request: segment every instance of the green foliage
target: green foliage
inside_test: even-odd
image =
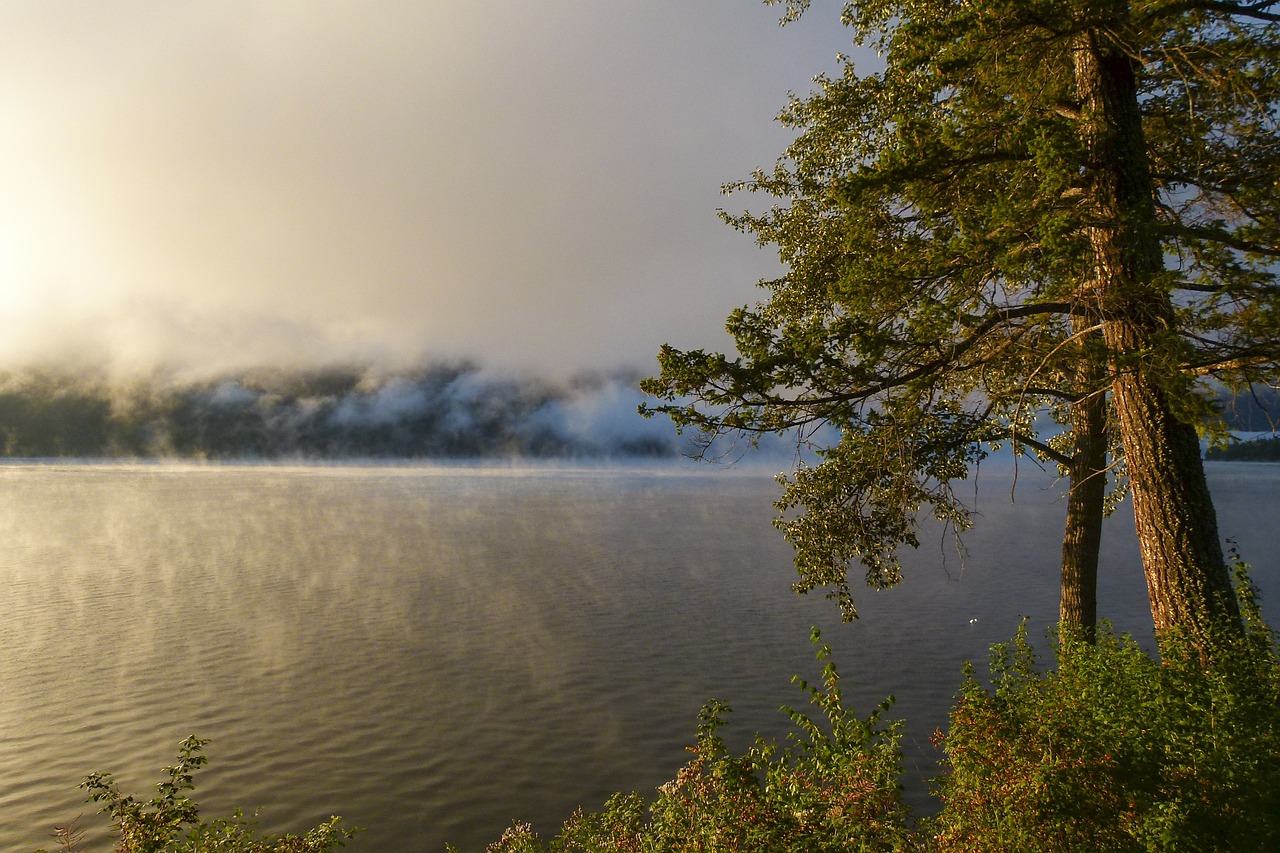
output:
[[[1041,665],[1022,625],[1011,642],[993,646],[987,683],[967,667],[946,734],[937,734],[946,756],[934,789],[943,806],[938,814],[914,823],[900,798],[900,723],[881,721],[888,702],[864,720],[844,707],[837,672],[823,646],[817,656],[825,662],[819,686],[798,681],[816,712],[811,716],[786,708],[795,729],[784,746],[760,740],[742,754],[732,753],[720,735],[728,708],[714,700],[702,709],[694,756],[649,804],[637,794],[615,794],[598,813],[577,812],[552,840],[542,840],[528,824],[516,824],[488,849],[489,853],[655,853],[666,851],[927,851],[934,853],[1093,853],[1097,851],[1260,851],[1280,849],[1280,662],[1275,635],[1261,619],[1254,592],[1238,562],[1237,589],[1246,630],[1223,626],[1208,649],[1199,635],[1172,636],[1157,659],[1103,625],[1093,643],[1066,629],[1053,638],[1054,669]]]
[[[786,488],[775,506],[781,512],[775,523],[796,550],[795,564],[801,579],[793,587],[799,593],[825,586],[831,590],[827,596],[836,599],[846,620],[856,617],[856,609],[846,567],[857,560],[866,568],[866,584],[879,589],[895,585],[901,578],[900,547],[919,547],[914,518],[924,504],[931,506],[933,516],[962,530],[970,526],[970,510],[956,497],[951,483],[968,478],[966,463],[977,462],[985,455],[975,441],[983,426],[957,409],[940,407],[928,412],[905,407],[869,414],[865,428],[845,430],[836,446],[820,452],[822,465],[800,467],[791,475],[777,478]],[[905,477],[897,465],[901,464],[914,473]]]
[[[968,672],[945,735],[946,771],[937,784],[943,808],[931,824],[936,851],[1271,851],[1280,843],[1280,673],[1273,636],[1260,619],[1248,585],[1241,596],[1248,628],[1244,636],[1224,629],[1211,653],[1187,636],[1162,643],[1163,661],[1153,659],[1128,638],[1100,629],[1095,645],[1067,633],[1055,639],[1056,668],[1041,672],[1023,627],[1012,643],[993,648],[990,688]]]
[[[898,780],[901,774],[900,723],[880,720],[889,702],[863,720],[844,707],[836,667],[827,660],[831,650],[822,645],[817,654],[825,662],[819,686],[796,680],[817,713],[813,716],[786,707],[795,729],[784,746],[760,739],[742,755],[732,753],[719,733],[729,708],[713,700],[702,709],[694,756],[648,807],[638,794],[616,794],[599,813],[576,813],[553,840],[544,842],[525,823],[512,826],[488,853],[561,853],[665,851],[756,851],[763,853],[816,853],[823,851],[900,851],[915,849]]]
[[[1047,851],[1272,851],[1280,844],[1280,660],[1276,636],[1262,620],[1253,588],[1237,558],[1237,591],[1245,630],[1224,625],[1206,646],[1204,635],[1173,635],[1164,639],[1159,660],[1103,625],[1093,643],[1066,629],[1053,638],[1054,669],[1040,665],[1022,625],[1011,643],[993,646],[986,683],[968,667],[945,734],[938,734],[946,759],[935,789],[943,807],[937,815],[915,824],[901,798],[901,722],[883,720],[892,698],[864,719],[845,707],[838,672],[816,630],[812,637],[822,669],[817,685],[794,679],[809,701],[809,712],[784,707],[793,728],[784,744],[758,738],[743,753],[734,752],[721,735],[729,708],[713,700],[703,708],[692,758],[650,803],[637,794],[616,794],[598,812],[579,811],[548,841],[526,824],[515,824],[486,849],[491,853],[659,853],[875,851]],[[149,802],[122,794],[109,774],[91,774],[82,785],[112,820],[119,853],[329,853],[354,835],[334,818],[301,835],[259,837],[244,814],[204,821],[190,796],[207,741],[190,736]],[[75,821],[55,831],[62,853],[77,851],[82,832]]]
[[[257,836],[253,819],[237,809],[230,817],[205,821],[200,818],[198,805],[186,794],[194,789],[194,772],[209,761],[202,751],[209,741],[192,735],[180,743],[177,764],[165,768],[166,779],[156,786],[157,795],[146,802],[121,793],[111,774],[95,773],[88,775],[80,787],[90,792],[87,800],[100,804],[99,813],[108,814],[117,837],[115,853],[326,853],[344,845],[359,830],[340,827],[340,818],[334,817],[301,835]],[[64,853],[76,850],[82,832],[74,823],[54,831]]]
[[[879,49],[884,69],[863,74],[848,57],[838,74],[817,78],[815,92],[791,100],[778,119],[797,136],[775,165],[725,189],[766,196],[772,208],[724,215],[730,224],[776,250],[786,272],[763,284],[768,298],[730,313],[736,354],[661,349],[660,374],[641,385],[678,426],[715,436],[798,431],[802,441],[827,424],[842,436],[817,467],[785,484],[783,529],[796,549],[801,588],[828,586],[848,617],[854,612],[846,574],[860,562],[873,586],[897,579],[899,546],[912,544],[917,516],[924,509],[962,526],[965,515],[951,491],[966,462],[999,444],[1069,466],[1072,440],[1057,440],[1078,400],[1101,397],[1131,376],[1153,390],[1163,418],[1136,413],[1132,395],[1109,401],[1129,408],[1127,442],[1139,441],[1138,422],[1214,427],[1207,375],[1238,389],[1275,380],[1280,359],[1280,196],[1277,121],[1280,108],[1280,29],[1274,4],[1135,2],[1120,0],[878,0],[844,4],[842,19],[855,42]],[[1129,109],[1107,114],[1080,78],[1082,55],[1109,56],[1105,77]],[[769,0],[791,21],[809,9],[808,0]],[[1138,188],[1122,204],[1111,190],[1120,185]],[[1146,259],[1118,273],[1115,257]],[[1151,481],[1150,467],[1119,471]],[[920,424],[922,441],[901,440]]]

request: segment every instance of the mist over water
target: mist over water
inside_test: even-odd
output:
[[[370,365],[336,365],[295,370],[267,369],[184,378],[160,373],[122,377],[60,368],[16,370],[0,374],[0,455],[15,457],[169,457],[213,459],[576,457],[676,456],[690,445],[677,438],[666,419],[644,420],[636,410],[642,399],[637,374],[584,374],[566,380],[488,371],[471,364],[443,362],[395,371]]]
[[[964,659],[984,661],[989,643],[1007,640],[1025,615],[1035,636],[1055,619],[1062,508],[1057,487],[1024,474],[1012,504],[1003,472],[984,465],[976,501],[980,516],[963,560],[943,531],[927,530],[898,590],[859,595],[860,621],[842,626],[831,601],[791,594],[791,551],[769,524],[778,487],[760,470],[680,466],[570,467],[560,464],[325,466],[9,463],[0,470],[0,679],[6,688],[0,703],[0,846],[20,851],[49,844],[49,827],[91,810],[73,786],[90,770],[115,771],[125,791],[148,795],[181,738],[192,732],[214,739],[196,790],[208,816],[260,806],[266,830],[300,829],[336,813],[369,828],[351,850],[441,851],[446,841],[477,851],[517,817],[551,833],[575,806],[597,807],[616,789],[651,793],[685,762],[701,704],[713,696],[733,706],[728,736],[743,745],[756,729],[776,737],[786,730],[778,705],[804,701],[788,678],[817,673],[806,636],[815,624],[834,647],[849,702],[863,714],[891,692],[907,725],[909,795],[921,804],[934,757],[928,735],[942,723]],[[1273,507],[1280,467],[1209,465],[1224,536],[1234,537],[1254,566],[1270,618],[1278,616],[1268,593],[1280,579]],[[1101,597],[1102,615],[1145,637],[1151,625],[1127,506],[1107,523]]]

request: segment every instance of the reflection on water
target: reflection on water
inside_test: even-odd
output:
[[[311,825],[335,812],[370,828],[353,849],[442,850],[445,840],[478,850],[518,816],[550,830],[578,803],[594,807],[612,790],[651,791],[683,762],[699,705],[713,695],[736,708],[731,722],[743,733],[783,730],[777,705],[800,700],[787,678],[813,672],[807,629],[822,625],[860,708],[896,693],[914,763],[927,773],[929,731],[941,723],[963,659],[984,660],[988,643],[1008,638],[1022,614],[1040,627],[1054,620],[1061,507],[1057,487],[1021,486],[1011,505],[1004,478],[984,472],[980,519],[962,559],[939,531],[911,559],[902,589],[861,595],[861,622],[840,626],[830,602],[790,594],[790,552],[769,524],[776,487],[768,476],[701,470],[568,470],[564,469],[226,466],[0,465],[0,767],[0,844],[18,850],[49,844],[48,827],[90,810],[73,786],[90,770],[115,770],[125,790],[145,794],[188,732],[214,739],[199,790],[208,814],[261,806],[267,830]],[[1211,466],[1223,527],[1256,562],[1273,559],[1277,467]],[[1102,611],[1127,630],[1150,630],[1128,510],[1108,524]],[[1264,592],[1275,566],[1257,565]]]

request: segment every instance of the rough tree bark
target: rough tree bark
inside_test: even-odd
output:
[[[1108,444],[1106,417],[1106,396],[1101,387],[1103,380],[1103,366],[1087,355],[1093,348],[1085,341],[1076,369],[1075,386],[1084,395],[1071,407],[1070,422],[1074,444],[1068,469],[1069,485],[1061,564],[1060,622],[1064,626],[1078,629],[1092,643],[1097,619],[1097,580],[1103,518],[1105,513],[1106,463]]]
[[[1155,226],[1154,190],[1149,171],[1137,94],[1135,61],[1117,40],[1128,18],[1128,0],[1107,0],[1093,5],[1098,17],[1085,23],[1075,47],[1075,76],[1082,113],[1081,129],[1089,157],[1085,188],[1092,204],[1088,234],[1095,260],[1099,311],[1113,372],[1112,394],[1129,477],[1136,526],[1156,633],[1180,629],[1206,639],[1218,623],[1238,624],[1238,612],[1193,425],[1177,417],[1171,394],[1177,383],[1174,314],[1170,295],[1162,287],[1163,257]]]

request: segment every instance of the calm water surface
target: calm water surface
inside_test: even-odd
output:
[[[1026,470],[1011,504],[1007,476],[984,469],[976,504],[982,513],[963,558],[940,530],[911,556],[903,587],[860,596],[861,621],[841,626],[830,601],[791,594],[791,553],[770,525],[777,488],[768,474],[700,468],[630,469],[9,464],[0,473],[0,850],[30,850],[50,843],[49,828],[81,813],[98,850],[109,846],[76,784],[90,770],[113,771],[126,791],[147,795],[189,732],[213,739],[196,793],[208,816],[258,807],[264,830],[303,829],[335,813],[369,828],[348,850],[442,851],[445,841],[479,851],[517,817],[551,833],[578,803],[593,808],[616,789],[650,793],[684,762],[700,705],[712,696],[733,706],[731,733],[785,732],[778,705],[804,701],[788,678],[817,672],[807,638],[812,625],[835,647],[850,703],[865,711],[892,692],[905,718],[913,800],[926,803],[923,784],[934,757],[928,734],[942,723],[964,659],[984,661],[988,644],[1009,638],[1022,615],[1038,630],[1056,619],[1058,552],[1063,510],[1058,488]],[[1280,583],[1279,466],[1209,466],[1224,536],[1237,539],[1265,592]],[[1149,634],[1150,622],[1127,505],[1107,526],[1100,610],[1124,629]]]

